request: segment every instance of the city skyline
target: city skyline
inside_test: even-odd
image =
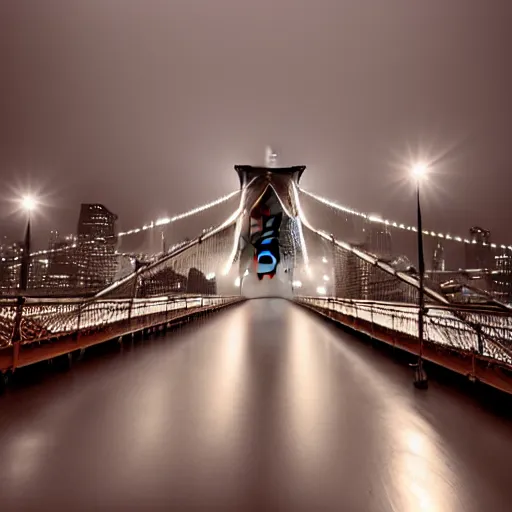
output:
[[[76,232],[66,235],[51,231],[44,251],[31,251],[28,274],[28,289],[33,293],[70,293],[79,290],[98,290],[107,286],[136,268],[136,261],[145,262],[155,261],[185,242],[182,238],[175,244],[166,239],[165,230],[171,219],[163,219],[146,229],[129,232],[120,232],[116,227],[118,216],[103,205],[96,203],[81,203]],[[425,236],[428,263],[426,269],[429,278],[438,283],[455,281],[476,285],[482,290],[486,289],[508,301],[512,293],[511,265],[512,261],[512,249],[494,243],[491,232],[481,227],[471,226],[467,240],[441,239],[434,233],[430,236]],[[336,231],[336,236],[352,239],[352,247],[361,249],[398,269],[416,272],[416,258],[410,235],[414,235],[414,228],[383,223],[373,215],[367,215],[356,228],[356,220],[361,220],[361,215],[355,212],[338,219],[334,224],[343,231]],[[0,249],[0,293],[7,295],[14,293],[18,288],[19,282],[20,262],[23,258],[24,248],[22,241],[9,241],[4,235]],[[352,267],[363,275],[358,293],[370,294],[374,276],[372,270],[352,255],[345,262],[345,271]],[[138,250],[121,250],[120,240],[134,236],[139,240]],[[172,272],[164,279],[178,279],[177,283],[184,278]],[[25,201],[31,208],[38,202],[34,197]],[[225,196],[212,203],[217,205],[227,201]],[[458,257],[454,257],[454,245],[459,247]],[[204,276],[199,279],[207,286],[209,281]],[[194,289],[194,277],[187,288]],[[396,291],[391,291],[390,297],[397,298]],[[211,228],[202,228],[202,234],[207,233]],[[347,282],[338,273],[339,282]],[[349,287],[355,286],[353,277]],[[191,233],[193,238],[201,233]],[[445,255],[445,244],[449,249]],[[347,285],[341,284],[340,291]]]
[[[414,225],[408,226],[382,217],[378,215],[353,210],[344,216],[342,223],[350,225],[349,231],[339,236],[353,245],[362,245],[372,252],[385,258],[389,257],[393,254],[392,245],[392,231],[405,228],[412,231],[416,229]],[[115,225],[114,232],[110,233],[106,238],[123,238],[141,232],[150,236],[154,232],[160,233],[164,236],[162,229],[169,224],[202,210],[206,211],[214,205],[224,202],[231,197],[236,197],[236,191],[232,193],[200,206],[178,214],[173,217],[163,217],[133,226],[128,230],[122,230],[119,226],[119,216],[100,203],[82,203],[76,208],[79,213],[78,228],[65,233],[57,229],[51,229],[47,232],[39,232],[39,238],[43,241],[44,251],[56,241],[63,243],[71,243],[79,236],[82,229],[81,222],[84,208],[90,207],[103,209],[115,218]],[[497,249],[512,250],[512,245],[502,243],[496,240],[491,231],[481,227],[471,226],[463,233],[450,233],[425,230],[423,234],[440,242],[435,242],[438,248],[444,249],[444,243],[477,244],[477,248],[488,246]],[[10,244],[19,242],[17,235],[13,236],[1,235],[2,245]],[[359,229],[361,233],[355,237],[353,222],[364,219]],[[475,246],[469,245],[464,248],[464,262],[468,262],[468,252],[474,251]],[[27,223],[21,210],[18,212],[23,224]],[[166,243],[163,237],[159,242],[159,246]],[[31,250],[36,253],[41,252],[41,248]],[[191,237],[199,233],[191,232]],[[180,238],[190,238],[187,234]],[[338,208],[344,208],[344,205],[337,205]],[[202,229],[203,232],[214,227]],[[320,198],[323,202],[327,198]],[[311,194],[306,190],[306,195]],[[357,236],[361,237],[358,241]]]

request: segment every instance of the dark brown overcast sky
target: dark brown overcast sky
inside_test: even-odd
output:
[[[426,226],[460,232],[476,222],[492,229],[498,238],[511,241],[512,101],[512,1],[506,0],[87,0],[0,0],[0,170],[4,197],[10,186],[30,180],[52,193],[46,221],[38,220],[40,231],[54,225],[69,231],[75,227],[79,202],[102,202],[120,215],[122,227],[135,225],[161,214],[179,212],[237,188],[234,163],[262,163],[264,146],[270,142],[280,151],[282,164],[308,164],[303,184],[311,190],[360,209],[378,212],[388,217],[413,221],[414,208],[406,188],[398,186],[396,162],[411,149],[428,149],[433,156],[449,151],[436,168],[436,192],[430,190],[425,200]],[[12,219],[2,205],[2,231],[11,231]]]

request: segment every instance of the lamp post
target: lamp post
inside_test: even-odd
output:
[[[28,288],[29,267],[30,259],[31,233],[31,214],[38,204],[37,200],[33,196],[27,195],[21,198],[19,202],[21,208],[26,214],[27,218],[21,262],[18,287],[19,291],[17,299],[17,304],[12,338],[12,342],[14,350],[13,365],[13,370],[16,366],[19,352],[19,343],[22,339],[21,326],[23,307],[25,300],[24,296]]]
[[[21,294],[27,291],[28,285],[29,264],[30,258],[31,234],[31,213],[37,205],[37,201],[34,197],[27,195],[22,198],[20,202],[22,209],[26,212],[27,218],[23,248],[20,272],[19,286]]]
[[[416,183],[417,222],[417,242],[418,260],[419,282],[418,319],[418,328],[419,352],[417,365],[415,369],[414,382],[415,387],[422,389],[428,389],[428,379],[423,365],[424,320],[425,305],[424,300],[424,279],[425,269],[423,245],[422,220],[420,198],[420,182],[424,179],[428,169],[427,164],[419,163],[412,168],[412,173]]]

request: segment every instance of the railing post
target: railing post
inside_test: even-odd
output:
[[[13,333],[11,338],[13,349],[13,355],[12,370],[14,371],[16,368],[18,363],[20,346],[22,339],[22,333],[21,328],[23,312],[24,305],[26,299],[22,296],[17,297],[16,311],[14,321]]]
[[[471,351],[472,363],[472,369],[471,374],[469,377],[472,382],[476,382],[476,351],[474,347]]]
[[[334,234],[331,234],[331,251],[332,249],[331,258],[332,262],[331,263],[332,270],[331,274],[333,295],[335,297],[337,297],[336,283],[336,242]]]
[[[373,310],[374,308],[373,304],[370,304],[371,323],[371,332],[372,342],[375,338],[374,327],[374,314]]]
[[[76,342],[78,342],[80,337],[81,319],[81,312],[82,310],[81,305],[79,302],[78,307],[77,323],[76,332]]]
[[[395,320],[395,316],[392,312],[391,316],[392,324],[392,338],[393,346],[395,349],[396,345],[396,339]]]
[[[139,275],[135,274],[134,279],[134,283],[132,288],[132,292],[129,304],[128,317],[128,326],[131,327],[132,313],[135,297],[136,299],[137,286],[138,276]]]
[[[477,332],[478,353],[481,355],[483,355],[484,349],[482,335],[482,326],[479,324],[478,323],[475,327]]]
[[[471,354],[471,358],[472,366],[471,373],[469,377],[472,382],[477,382],[477,366],[476,362],[477,358],[477,354],[482,355],[484,351],[482,335],[482,327],[479,323],[474,326],[477,336],[477,347],[472,347]]]

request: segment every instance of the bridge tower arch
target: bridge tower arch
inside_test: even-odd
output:
[[[277,167],[277,154],[267,148],[267,166],[236,165],[235,170],[238,175],[242,192],[240,209],[242,213],[239,220],[238,265],[241,278],[242,293],[248,297],[267,296],[291,296],[294,271],[307,257],[299,212],[300,208],[297,187],[306,166]],[[262,276],[267,278],[257,277],[262,267],[257,262],[258,257],[256,249],[258,242],[265,233],[270,237],[270,231],[265,231],[265,225],[258,225],[258,219],[281,218],[278,240],[279,244],[279,258],[275,270],[275,275],[270,274]]]

